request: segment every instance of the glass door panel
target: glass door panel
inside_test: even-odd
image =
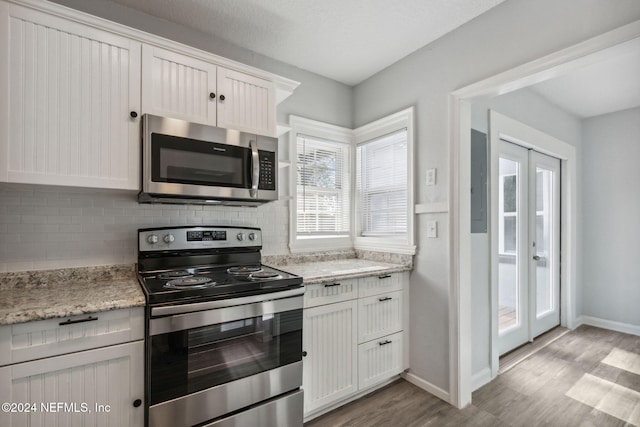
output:
[[[531,249],[531,264],[530,281],[535,284],[532,290],[532,300],[535,316],[532,320],[531,330],[532,338],[559,324],[559,185],[560,163],[557,159],[532,151],[530,155],[531,183],[530,194],[531,199],[530,204],[535,207],[530,211],[530,223],[535,225],[530,231]]]
[[[497,266],[497,288],[499,349],[501,354],[528,341],[529,327],[528,318],[529,308],[528,304],[527,267],[528,235],[527,231],[528,213],[528,149],[500,140],[498,170],[497,243]]]
[[[499,334],[520,324],[518,297],[518,286],[517,263],[518,253],[517,249],[518,211],[518,187],[519,163],[510,159],[499,158],[499,210],[500,214],[499,227],[499,243],[500,247],[498,279],[499,287]]]

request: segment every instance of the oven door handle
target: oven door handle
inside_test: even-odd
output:
[[[150,319],[149,324],[149,335],[151,336],[218,324],[257,317],[265,315],[280,313],[293,310],[303,309],[303,297],[300,293],[299,295],[285,298],[273,299],[257,302],[220,308],[198,311],[157,318]]]
[[[252,153],[252,182],[250,192],[250,198],[257,198],[257,194],[259,182],[260,173],[259,154],[256,140],[253,139],[249,141]]]

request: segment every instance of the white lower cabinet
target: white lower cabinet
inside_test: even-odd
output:
[[[364,389],[386,380],[393,376],[402,372],[403,368],[402,363],[403,340],[402,331],[394,334],[358,345],[358,381],[360,389]]]
[[[408,272],[310,285],[305,293],[305,302],[303,332],[303,348],[305,355],[303,362],[303,381],[306,419],[314,417],[359,393],[383,383],[408,368],[405,355],[406,349],[405,334],[407,314],[405,290],[408,286]]]
[[[357,378],[357,304],[355,300],[341,302],[310,308],[304,310],[303,331],[303,349],[306,353],[303,362],[303,381],[305,408],[305,414],[345,398],[358,390]]]
[[[0,362],[0,400],[4,405],[0,414],[0,426],[143,426],[144,419],[144,308],[131,308],[64,318],[0,326],[0,348],[4,352]]]

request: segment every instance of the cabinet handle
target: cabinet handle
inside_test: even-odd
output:
[[[381,302],[388,301],[394,299],[391,297],[382,297],[384,298],[379,298],[379,302]]]
[[[141,406],[142,402],[142,400],[141,399],[137,399],[133,401],[133,406],[137,408],[137,407]]]
[[[138,116],[138,113],[135,111],[131,111],[130,113],[130,117],[134,119]]]
[[[63,322],[59,322],[59,326],[73,325],[72,324],[82,323],[92,321],[97,321],[98,317],[87,316],[89,317],[81,319],[73,320],[69,319]]]
[[[210,99],[215,99],[216,96],[215,93],[211,92],[209,95]]]
[[[226,99],[224,95],[220,95],[219,98],[220,101],[224,101]]]
[[[342,285],[339,283],[334,283],[332,284],[325,284],[324,287],[332,287],[338,286]]]
[[[382,341],[378,343],[380,347],[381,346],[382,346],[392,343],[392,341],[388,340],[384,340],[386,341]]]
[[[383,275],[377,277],[380,279],[384,279],[389,278],[392,276],[388,274],[387,275]]]

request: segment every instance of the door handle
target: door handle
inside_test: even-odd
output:
[[[533,258],[533,260],[538,261],[542,258],[541,257],[537,255],[534,255]]]
[[[258,189],[260,174],[259,155],[256,140],[250,140],[250,146],[252,154],[252,180],[250,192],[250,197],[256,198]],[[222,98],[222,95],[219,97]]]

